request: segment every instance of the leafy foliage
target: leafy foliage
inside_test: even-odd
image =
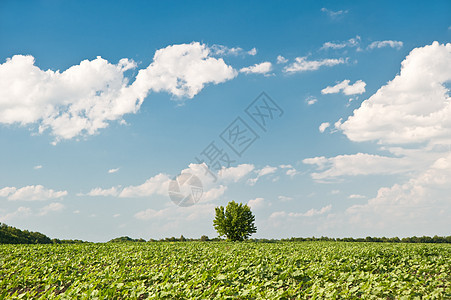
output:
[[[122,237],[116,238],[115,238],[109,241],[110,242],[114,243],[131,242],[147,242],[143,239],[134,239],[127,236]]]
[[[451,299],[451,244],[359,243],[333,242],[278,242],[272,243],[188,242],[184,243],[121,243],[54,245],[0,245],[0,299],[55,299],[146,299],[343,299]]]
[[[23,231],[14,227],[12,227],[2,223],[0,223],[0,244],[47,244],[52,243],[51,239],[43,234],[38,232],[32,232],[25,230]]]
[[[234,201],[231,202],[230,201],[224,211],[224,206],[217,207],[215,208],[216,216],[213,222],[214,227],[220,236],[226,236],[228,240],[237,241],[241,241],[249,238],[250,235],[256,232],[257,229],[254,224],[255,220],[255,217],[252,213],[249,207],[240,203],[239,204]]]

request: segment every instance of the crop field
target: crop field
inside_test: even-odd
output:
[[[400,244],[378,243],[312,242],[244,243],[210,242],[156,242],[152,243],[120,243],[61,245],[0,245],[0,299],[20,298],[101,299],[188,299],[306,299],[342,298],[389,299],[451,299],[451,244]]]

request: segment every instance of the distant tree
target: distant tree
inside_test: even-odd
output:
[[[186,241],[186,239],[182,234],[179,240],[182,242]]]
[[[228,203],[227,208],[226,206],[225,210],[223,206],[215,208],[216,216],[213,222],[214,227],[220,236],[226,236],[228,240],[237,241],[242,241],[249,238],[252,234],[256,232],[257,228],[255,226],[255,217],[252,213],[249,207],[240,203],[239,204],[234,201]]]
[[[202,235],[200,239],[200,241],[209,241],[209,240],[208,236],[204,235]]]

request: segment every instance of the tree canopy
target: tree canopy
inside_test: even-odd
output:
[[[255,217],[252,213],[249,207],[240,203],[239,204],[234,201],[228,203],[227,207],[225,208],[222,206],[215,208],[216,216],[213,222],[214,227],[220,236],[226,236],[228,240],[237,241],[241,241],[249,238],[257,229],[254,223],[255,221]]]

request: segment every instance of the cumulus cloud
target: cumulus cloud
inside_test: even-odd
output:
[[[289,62],[287,61],[289,60],[284,57],[280,55],[278,55],[277,58],[277,64],[283,64]]]
[[[211,83],[218,84],[234,78],[238,74],[232,67],[227,65],[222,58],[212,58],[210,50],[206,45],[196,42],[189,44],[172,45],[162,49],[157,50],[154,56],[153,61],[146,69],[140,70],[133,85],[140,89],[147,91],[151,90],[157,92],[164,91],[168,92],[177,97],[185,97],[192,98],[202,90],[206,84]]]
[[[89,193],[85,194],[88,196],[118,196],[120,187],[113,187],[109,189],[96,188],[92,189]],[[83,196],[83,194],[79,194],[79,196]]]
[[[447,234],[445,229],[451,226],[449,216],[451,209],[451,155],[449,151],[451,143],[451,99],[447,85],[451,80],[451,44],[441,44],[435,42],[430,45],[413,49],[402,62],[399,74],[361,104],[345,122],[337,122],[336,127],[341,130],[349,140],[356,142],[377,142],[382,150],[391,153],[391,157],[359,153],[354,155],[340,155],[332,158],[318,157],[304,160],[304,163],[316,165],[317,171],[312,174],[313,179],[320,180],[335,178],[340,176],[376,174],[404,174],[400,181],[389,186],[379,188],[378,193],[364,204],[354,205],[346,210],[346,212],[331,223],[331,227],[340,224],[357,224],[368,233],[372,231],[376,234],[408,235],[417,234]]]
[[[44,166],[40,165],[37,165],[33,167],[34,170],[38,170],[42,168]]]
[[[63,71],[43,70],[36,66],[34,57],[27,55],[15,55],[0,66],[0,124],[38,125],[39,133],[49,130],[56,140],[69,139],[79,136],[96,134],[99,129],[106,128],[110,121],[121,120],[124,115],[137,112],[149,92],[167,92],[178,98],[192,98],[202,90],[207,83],[217,84],[232,79],[237,75],[237,71],[225,63],[222,58],[214,58],[206,45],[194,42],[189,44],[172,45],[156,51],[152,63],[145,69],[139,71],[133,83],[129,85],[129,79],[123,74],[129,70],[134,69],[138,66],[134,61],[124,58],[115,65],[100,57],[90,60],[86,60]]]
[[[278,200],[284,202],[292,201],[294,199],[291,197],[280,195],[279,197],[278,195]]]
[[[340,82],[333,86],[329,86],[320,91],[323,94],[332,94],[341,92],[346,95],[348,95],[361,94],[365,92],[366,83],[365,82],[361,80],[357,80],[354,84],[350,85],[350,80],[342,80],[344,81]]]
[[[417,176],[402,184],[395,184],[390,187],[384,187],[379,189],[376,196],[368,201],[366,204],[354,205],[347,209],[346,216],[352,224],[358,224],[366,229],[373,228],[386,231],[395,229],[396,231],[413,233],[434,234],[448,234],[446,231],[451,225],[450,219],[448,217],[451,213],[451,154],[438,159],[427,169]]]
[[[221,197],[227,189],[227,185],[231,182],[237,182],[245,177],[256,168],[250,164],[242,164],[235,167],[223,168],[217,172],[212,172],[218,180],[214,183],[214,178],[208,173],[209,169],[205,164],[191,164],[179,173],[189,173],[198,177],[203,185],[203,193],[200,202],[208,202],[213,201]],[[164,196],[168,196],[168,191],[169,185],[172,179],[168,174],[160,173],[151,177],[143,183],[139,185],[133,185],[122,188],[119,186],[106,189],[98,187],[93,189],[86,194],[80,194],[77,196],[109,196],[123,198],[137,198],[148,197],[156,195]]]
[[[255,169],[254,165],[250,164],[241,164],[235,167],[228,167],[230,168],[223,167],[218,173],[219,177],[224,180],[227,181],[232,181],[237,182],[249,174]]]
[[[261,62],[263,63],[256,64],[252,66],[242,68],[240,71],[241,73],[250,74],[266,74],[272,70],[272,66],[271,62]]]
[[[62,203],[54,202],[40,209],[40,211],[38,214],[39,216],[43,216],[49,214],[47,213],[56,212],[63,210],[65,206]]]
[[[32,215],[32,211],[31,208],[21,206],[14,211],[10,213],[8,213],[4,215],[0,215],[0,221],[4,223],[5,223],[14,219],[22,217],[27,217]]]
[[[250,49],[252,50],[247,51],[247,54],[252,55],[250,56],[255,56],[257,53],[257,49],[255,48]]]
[[[140,185],[136,186],[130,186],[126,187],[120,192],[119,197],[143,197],[150,196],[155,194],[160,195],[167,195],[169,183],[171,179],[169,175],[161,173],[157,175],[150,178],[144,183]]]
[[[386,40],[382,41],[375,41],[371,43],[368,47],[370,49],[388,47],[400,49],[403,45],[403,42],[401,41]]]
[[[376,141],[382,144],[406,144],[427,142],[433,144],[444,143],[451,144],[451,103],[448,88],[444,85],[451,80],[451,44],[441,44],[435,42],[431,45],[413,49],[402,63],[400,73],[368,99],[364,101],[361,105],[340,127],[344,134],[352,141]]]
[[[7,187],[0,189],[0,197],[5,197],[11,201],[41,201],[60,198],[65,196],[69,193],[66,191],[55,191],[51,189],[48,189],[41,185],[33,185],[27,186],[21,188],[11,187]]]
[[[214,216],[214,211],[215,205],[208,203],[201,203],[194,206],[186,207],[170,207],[157,210],[151,208],[137,212],[134,216],[137,219],[143,221],[150,221],[154,220],[158,222],[159,220],[163,219],[168,221],[177,223],[182,220],[193,221],[203,219],[212,219]]]
[[[396,157],[390,157],[361,153],[350,155],[341,155],[329,158],[323,157],[325,156],[304,159],[302,163],[306,164],[315,165],[320,172],[311,173],[313,179],[322,180],[334,179],[341,176],[354,176],[363,175],[386,174],[398,174],[413,170],[417,165],[412,160],[404,159],[400,159]]]
[[[32,208],[22,206],[18,208],[14,211],[6,214],[4,215],[0,215],[0,222],[7,222],[20,218],[26,218],[34,216],[45,216],[49,214],[50,213],[58,212],[62,211],[65,207],[62,203],[56,202],[54,202],[41,208],[37,210],[33,210]]]
[[[332,207],[332,205],[328,205],[319,209],[315,209],[313,208],[304,213],[300,213],[290,212],[288,213],[284,211],[275,212],[271,214],[269,218],[271,219],[284,218],[289,217],[293,218],[304,217],[311,217],[319,215],[322,215],[330,211]]]
[[[120,168],[115,168],[108,170],[109,175],[110,174],[118,172]]]
[[[265,206],[266,204],[265,199],[260,197],[248,201],[247,205],[252,209],[259,209]]]
[[[300,173],[293,167],[294,166],[287,164],[289,165],[281,165],[279,166],[280,168],[285,170],[285,174],[291,177],[295,176],[296,175]]]
[[[275,173],[277,171],[277,167],[265,166],[265,167],[259,170],[257,170],[254,172],[258,175],[254,178],[249,179],[248,182],[250,185],[254,185],[261,177],[271,174]]]
[[[330,123],[329,122],[325,122],[323,123],[319,126],[319,130],[321,133],[325,133],[324,132],[330,125]]]
[[[316,98],[312,97],[308,97],[306,100],[307,105],[309,105],[309,106],[314,104],[317,103],[318,100]]]
[[[307,57],[297,57],[294,62],[290,64],[284,68],[284,71],[288,73],[293,73],[297,72],[310,71],[318,70],[319,68],[324,66],[331,67],[337,65],[346,63],[346,60],[342,58],[334,59],[329,58],[325,59],[317,60],[307,60]]]

